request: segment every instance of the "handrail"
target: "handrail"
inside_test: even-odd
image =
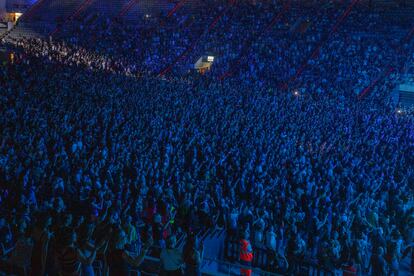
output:
[[[203,267],[206,262],[213,262],[230,267],[232,267],[238,269],[248,269],[253,271],[262,275],[275,276],[282,276],[281,274],[265,271],[259,268],[252,267],[243,265],[238,263],[233,263],[213,258],[203,257],[202,263],[201,267]],[[158,258],[150,256],[145,256],[143,261],[147,260],[153,262],[158,263],[160,262],[160,258]]]
[[[277,276],[281,276],[283,275],[272,272],[266,271],[259,268],[248,266],[243,265],[239,263],[233,263],[217,259],[213,258],[204,257],[203,259],[203,263],[206,261],[215,262],[219,264],[225,265],[231,267],[239,269],[248,269],[253,271],[251,272],[255,272],[260,274],[261,275]]]
[[[16,23],[14,24],[13,24],[12,28],[11,28],[5,32],[1,35],[0,36],[0,41],[1,41],[7,37],[16,27]]]

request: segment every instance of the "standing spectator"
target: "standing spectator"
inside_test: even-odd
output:
[[[306,252],[306,245],[304,241],[299,233],[293,234],[295,233],[291,233],[291,236],[288,242],[287,247],[287,259],[290,266],[289,267],[290,271],[294,273],[300,273],[300,266],[303,261],[304,261],[304,257]],[[328,250],[328,245],[326,242],[325,246],[322,245],[323,250]],[[327,258],[326,254],[324,258]]]
[[[33,242],[26,228],[23,223],[19,223],[19,231],[16,244],[13,250],[10,255],[12,255],[5,262],[1,261],[0,268],[4,271],[11,274],[15,273],[19,275],[27,275],[29,271],[30,265],[31,253],[32,255]]]
[[[251,267],[253,259],[253,250],[249,240],[250,236],[250,231],[248,227],[244,232],[243,235],[242,239],[240,241],[240,263],[244,266]],[[252,270],[247,268],[241,268],[240,271],[241,275],[249,276],[252,274]]]
[[[110,276],[130,276],[130,267],[138,267],[142,263],[149,248],[153,244],[151,239],[147,240],[147,241],[139,255],[133,256],[132,254],[125,250],[127,239],[125,232],[121,229],[117,229],[114,234],[114,245],[113,249],[109,250],[106,258],[108,263]]]
[[[371,268],[371,275],[374,275],[383,276],[387,275],[387,265],[385,260],[383,256],[384,254],[384,249],[381,247],[380,246],[377,250],[377,252],[372,255],[371,258],[369,268]]]
[[[162,249],[160,254],[161,270],[162,270],[161,275],[168,276],[175,276],[182,275],[183,258],[182,253],[180,249],[176,248],[176,237],[173,235],[167,238],[166,248]]]
[[[184,247],[183,254],[183,258],[185,265],[185,271],[184,275],[195,276],[201,276],[201,266],[203,259],[204,252],[204,248],[203,243],[201,243],[196,235],[190,235]]]
[[[93,249],[89,256],[86,256],[83,251],[78,248],[75,244],[77,237],[76,232],[71,228],[67,227],[67,228],[61,230],[61,235],[62,235],[60,239],[61,243],[61,247],[57,253],[57,262],[58,270],[60,275],[69,276],[81,275],[82,268],[82,264],[89,266],[92,264],[95,259],[96,255],[96,249]]]
[[[52,235],[53,234],[49,232],[49,228],[52,222],[51,217],[46,213],[41,213],[37,219],[37,221],[32,233],[32,238],[34,242],[31,257],[31,268],[30,275],[35,276],[43,276],[45,272],[46,266],[45,268],[47,258],[49,245],[49,241]]]
[[[97,252],[96,247],[93,240],[92,239],[93,232],[95,228],[93,224],[89,224],[85,223],[80,227],[79,232],[77,243],[78,244],[80,253],[87,259],[91,258],[95,252],[95,257]],[[95,275],[92,262],[81,262],[81,272],[82,276],[93,276]]]

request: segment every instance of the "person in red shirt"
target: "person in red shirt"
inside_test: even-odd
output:
[[[250,232],[248,228],[244,233],[244,237],[241,239],[240,244],[240,263],[245,266],[251,266],[253,258],[253,252],[252,247],[249,240],[250,234]],[[252,272],[252,270],[251,269],[241,268],[240,271],[241,275],[250,276],[251,276]]]

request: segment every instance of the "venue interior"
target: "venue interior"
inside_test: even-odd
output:
[[[0,275],[67,276],[244,275],[365,276],[414,275],[414,0],[0,0]]]

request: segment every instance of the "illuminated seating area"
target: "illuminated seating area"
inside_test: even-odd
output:
[[[29,272],[33,275],[109,274],[114,275],[157,275],[164,273],[178,275],[409,275],[413,273],[414,255],[414,155],[413,134],[414,106],[404,93],[395,96],[395,91],[411,92],[405,85],[413,75],[414,23],[410,15],[414,10],[387,0],[369,1],[228,1],[222,0],[200,1],[108,1],[42,0],[1,40],[0,95],[0,273]]]

